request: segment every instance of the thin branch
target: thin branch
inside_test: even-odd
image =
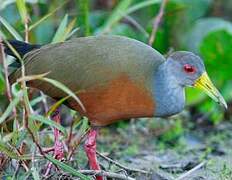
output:
[[[0,62],[1,62],[3,66],[5,79],[6,89],[6,94],[9,101],[10,102],[12,102],[12,97],[10,85],[8,77],[9,75],[8,70],[8,66],[5,58],[5,54],[4,51],[1,37],[0,38]],[[13,113],[15,119],[17,116],[17,112],[15,107],[13,109]],[[18,122],[16,124],[18,129]]]
[[[28,16],[27,17],[24,23],[25,33],[25,42],[27,42],[28,44],[29,40],[29,33],[30,31],[29,26],[29,22],[30,20]]]
[[[89,128],[85,133],[80,136],[81,137],[76,140],[75,139],[75,137],[73,138],[76,142],[73,146],[74,147],[71,147],[69,152],[67,156],[67,160],[70,160],[76,149],[80,144],[81,143],[83,139],[89,131]]]
[[[124,15],[124,19],[128,21],[130,23],[147,38],[149,37],[149,35],[146,30],[142,27],[143,26],[139,24],[135,19],[130,16],[126,15]]]
[[[149,43],[148,43],[151,47],[154,42],[156,37],[156,35],[157,31],[160,23],[163,17],[165,8],[168,1],[169,0],[163,0],[158,14],[155,18],[153,24],[152,32],[150,37],[149,39]]]
[[[70,148],[70,144],[73,136],[73,132],[74,118],[71,123],[70,130],[68,136],[67,143],[66,143],[68,147],[68,151]]]
[[[20,160],[22,164],[22,165],[26,171],[27,173],[29,170],[29,168],[27,162],[23,160]],[[18,149],[16,148],[14,148],[16,151],[18,157],[20,158],[22,155]]]
[[[98,155],[111,163],[112,163],[119,167],[128,171],[135,172],[137,172],[145,174],[152,174],[150,172],[138,169],[134,169],[134,168],[127,167],[121,164],[120,163],[113,160],[108,157],[107,157],[103,155],[97,151],[96,154],[97,152],[97,156]]]
[[[86,175],[98,176],[102,176],[110,178],[114,178],[124,180],[135,180],[135,179],[128,176],[127,175],[119,174],[113,172],[109,172],[101,170],[80,170],[79,172]]]
[[[186,178],[187,176],[191,175],[191,174],[204,166],[205,166],[206,162],[207,161],[203,161],[203,162],[199,164],[190,170],[183,174],[177,178],[175,179],[178,180],[182,180]]]
[[[46,157],[45,153],[44,153],[42,148],[37,141],[33,133],[29,127],[28,128],[28,124],[27,123],[26,128],[31,136],[33,141],[37,147],[41,155],[45,158],[46,158]]]

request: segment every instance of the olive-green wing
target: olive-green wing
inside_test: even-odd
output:
[[[158,52],[149,46],[136,40],[131,39],[119,36],[90,36],[92,37],[77,38],[66,42],[55,44],[46,45],[25,55],[24,59],[25,63],[26,75],[32,75],[50,72],[48,77],[59,81],[67,86],[75,92],[80,90],[84,90],[89,88],[106,84],[121,74],[127,74],[132,80],[144,82],[145,86],[149,88],[152,75],[160,64],[164,62],[164,57]],[[35,81],[28,84],[43,91],[51,97],[63,97],[65,94],[58,89],[47,83],[40,81]],[[15,81],[20,75],[21,70],[19,69],[10,76],[11,81]]]

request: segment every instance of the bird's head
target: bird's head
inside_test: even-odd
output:
[[[213,84],[208,76],[207,72],[206,72],[203,60],[198,56],[190,52],[184,51],[177,51],[170,55],[167,60],[170,64],[169,69],[170,73],[174,76],[178,84],[184,87],[189,86],[195,87],[200,89],[204,91],[206,93],[215,101],[226,108],[227,108],[227,105],[224,99],[220,93]]]

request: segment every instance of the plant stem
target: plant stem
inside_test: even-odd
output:
[[[163,17],[165,8],[167,3],[168,3],[168,0],[163,0],[158,14],[155,18],[153,23],[153,27],[151,35],[149,39],[148,45],[149,44],[151,47],[154,42],[156,37],[156,35],[157,31],[161,21]]]

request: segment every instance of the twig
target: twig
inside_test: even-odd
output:
[[[77,139],[77,144],[76,142],[74,146],[73,144],[73,146],[69,152],[67,156],[67,160],[70,160],[76,149],[80,144],[83,139],[89,131],[88,129],[84,134],[83,133],[79,139]]]
[[[125,175],[121,174],[113,173],[114,172],[109,172],[101,170],[95,170],[97,171],[93,170],[80,170],[79,172],[86,175],[101,176],[103,176],[111,178],[115,178],[123,180],[135,180],[135,179]]]
[[[10,102],[12,101],[12,97],[10,85],[8,77],[9,75],[8,71],[8,67],[5,57],[2,42],[1,44],[2,40],[0,36],[0,61],[3,65],[5,79],[6,89],[6,94],[9,101]],[[14,118],[16,118],[17,114],[16,108],[14,106],[13,111]],[[16,123],[17,125],[17,129],[18,127],[18,122]]]
[[[42,149],[42,148],[37,141],[33,133],[29,127],[28,128],[28,123],[26,127],[26,128],[31,136],[33,141],[36,145],[41,155],[45,158],[46,158],[46,156]]]
[[[29,168],[27,162],[23,160],[20,160],[22,164],[22,165],[26,171],[27,173],[29,170]],[[15,148],[16,150],[17,156],[20,157],[21,157],[22,154],[21,154],[17,148]]]
[[[119,167],[124,169],[128,171],[137,172],[145,174],[152,174],[149,172],[144,170],[136,169],[124,166],[125,165],[120,164],[120,163],[113,160],[108,157],[107,157],[103,155],[97,151],[96,150],[97,155],[98,155],[108,161],[114,164]]]
[[[133,18],[131,16],[125,15],[124,16],[125,21],[126,20],[138,30],[142,33],[143,33],[146,38],[150,37],[149,36],[149,35],[145,29]]]
[[[155,18],[153,24],[153,26],[151,35],[149,39],[149,43],[148,43],[151,47],[152,45],[155,40],[157,31],[160,23],[162,19],[164,14],[164,10],[166,5],[168,1],[169,0],[163,0],[158,14]]]
[[[185,173],[181,175],[177,178],[175,179],[178,180],[182,180],[193,173],[194,172],[201,168],[202,167],[206,164],[206,161],[203,161],[203,162],[199,164],[190,170]]]
[[[29,22],[30,20],[28,16],[27,15],[25,22],[24,21],[25,35],[25,42],[27,42],[28,44],[29,40],[29,30],[30,32],[29,27]]]
[[[43,148],[43,152],[45,153],[49,153],[54,151],[54,147],[50,147],[48,148]]]
[[[9,142],[8,145],[9,146],[16,151],[16,153],[19,158],[20,159],[22,160],[19,160],[19,166],[21,163],[22,167],[26,170],[27,173],[29,170],[29,168],[27,162],[25,160],[21,159],[21,156],[24,155],[20,152],[21,151],[16,148],[17,147],[12,146]]]
[[[4,166],[8,160],[8,159],[1,151],[0,153],[0,172],[3,171],[4,167]]]
[[[71,123],[70,130],[68,136],[67,142],[68,150],[70,149],[70,144],[73,136],[72,132],[73,134],[73,131],[74,119]]]

